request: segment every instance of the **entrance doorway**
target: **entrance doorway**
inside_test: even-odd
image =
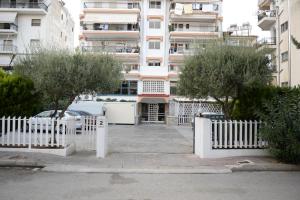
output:
[[[164,123],[165,121],[165,104],[161,103],[142,103],[142,113],[141,122],[146,123]]]

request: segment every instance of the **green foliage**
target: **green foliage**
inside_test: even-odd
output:
[[[230,118],[235,104],[240,94],[245,88],[254,86],[258,87],[267,85],[270,81],[272,72],[268,67],[269,60],[262,51],[258,51],[254,48],[250,47],[224,45],[222,42],[221,44],[208,45],[203,49],[199,49],[194,56],[187,58],[185,64],[185,68],[180,76],[179,89],[180,94],[192,98],[206,98],[210,96],[216,100],[221,105],[226,118]]]
[[[31,116],[39,111],[41,107],[40,100],[40,96],[35,90],[33,82],[31,80],[12,74],[14,75],[7,74],[0,70],[0,117],[5,116]]]
[[[39,91],[43,94],[44,100],[49,108],[56,110],[60,108],[64,111],[69,106],[78,95],[96,92],[103,93],[116,90],[115,89],[118,85],[121,78],[121,64],[112,57],[108,55],[98,54],[83,54],[77,51],[75,54],[62,50],[42,50],[32,55],[27,56],[18,62],[15,67],[17,73],[25,77],[32,79],[38,91]]]
[[[294,163],[300,163],[300,88],[279,88],[273,97],[265,101],[263,109],[259,114],[260,117],[264,124],[261,130],[263,136],[269,143],[270,149],[274,156],[280,160],[285,162]]]

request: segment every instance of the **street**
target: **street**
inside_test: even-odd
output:
[[[24,169],[0,168],[0,194],[1,200],[49,200],[59,200],[63,199],[82,200],[86,199],[93,200],[185,200],[213,199],[248,200],[258,199],[287,200],[298,200],[300,193],[299,189],[300,181],[300,172],[243,172],[228,174],[112,174],[90,173],[49,173],[38,170]]]

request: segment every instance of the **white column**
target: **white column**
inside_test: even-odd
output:
[[[108,124],[106,118],[102,116],[98,117],[97,117],[96,138],[96,156],[99,158],[105,158],[106,154],[107,154],[108,142]]]
[[[212,149],[212,124],[211,120],[206,118],[202,118],[196,117],[195,120],[195,154],[199,156],[201,158],[207,158],[210,156]]]

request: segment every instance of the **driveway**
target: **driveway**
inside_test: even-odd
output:
[[[191,154],[193,142],[192,141],[192,129],[188,127],[171,127],[164,125],[141,125],[137,126],[121,125],[115,125],[113,126],[109,126],[109,153],[156,153],[179,154]]]

